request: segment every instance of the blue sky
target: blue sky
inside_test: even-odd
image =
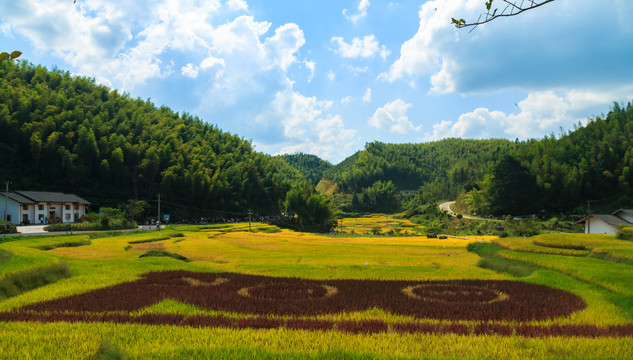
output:
[[[633,99],[633,21],[633,0],[558,0],[516,17],[497,20],[470,31],[450,25],[451,16],[475,20],[484,9],[483,0],[386,1],[368,0],[274,1],[222,0],[76,0],[23,0],[0,2],[0,43],[3,51],[22,50],[22,59],[84,76],[128,94],[198,116],[202,120],[251,140],[259,151],[272,154],[302,152],[311,153],[336,163],[364,147],[365,143],[377,140],[391,143],[424,142],[449,137],[476,138],[540,138],[609,111],[613,102],[627,102]]]

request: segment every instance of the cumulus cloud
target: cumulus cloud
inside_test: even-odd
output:
[[[381,47],[374,34],[363,37],[362,39],[357,37],[353,38],[351,43],[346,43],[342,37],[335,36],[331,38],[331,42],[338,46],[333,51],[345,58],[369,58],[378,55],[384,60],[390,53],[384,44]]]
[[[296,55],[305,42],[301,29],[295,24],[284,24],[275,29],[274,34],[264,38],[272,25],[267,22],[258,22],[251,16],[240,16],[233,19],[224,17],[227,10],[247,10],[248,6],[244,0],[229,0],[224,5],[218,0],[194,0],[185,2],[174,0],[163,0],[159,2],[136,1],[130,2],[99,0],[80,2],[74,7],[65,3],[40,0],[25,0],[16,2],[0,2],[0,17],[4,21],[3,30],[18,33],[30,40],[38,50],[51,53],[77,68],[77,73],[96,77],[125,90],[132,89],[153,78],[171,76],[174,67],[179,68],[182,76],[195,77],[207,72],[214,81],[230,80],[263,72],[279,70],[285,72],[297,61]],[[219,85],[225,89],[240,85],[238,81],[231,83],[227,82]],[[232,72],[241,72],[245,69],[253,69],[243,76],[234,76]],[[180,57],[187,58],[179,64]],[[214,22],[222,23],[215,27]],[[236,66],[227,65],[229,61]],[[239,68],[238,64],[248,66]]]
[[[627,59],[633,58],[633,48],[626,46],[611,46],[616,43],[630,43],[633,32],[630,23],[622,19],[622,14],[633,13],[633,2],[617,1],[617,5],[607,6],[599,2],[584,0],[560,0],[513,18],[499,19],[477,28],[472,32],[454,27],[450,22],[451,16],[474,20],[482,13],[483,5],[481,0],[434,0],[423,3],[419,12],[419,28],[414,36],[402,44],[399,57],[380,78],[390,82],[401,80],[409,82],[430,79],[431,91],[437,93],[474,93],[495,91],[509,88],[535,92],[555,88],[568,90],[574,88],[593,89],[595,84],[622,84],[633,80],[633,69]],[[597,57],[604,66],[595,67]],[[608,42],[600,40],[606,36],[610,37]]]
[[[235,10],[248,10],[248,4],[243,0],[228,0],[227,3],[227,5],[230,9]]]
[[[471,112],[463,114],[455,122],[445,121],[433,125],[433,131],[425,134],[426,141],[450,137],[471,138],[479,139],[490,138],[517,138],[521,139],[536,138],[548,133],[557,133],[560,128],[568,130],[575,124],[579,122],[585,122],[587,118],[586,114],[599,109],[606,103],[618,99],[623,101],[633,96],[633,87],[628,87],[601,92],[579,91],[574,90],[566,92],[546,91],[530,93],[527,98],[516,104],[518,112],[509,114],[499,111],[492,111],[486,108],[478,108]],[[620,96],[616,94],[628,94],[628,96]]]
[[[362,98],[362,101],[366,103],[369,102],[371,102],[372,96],[372,89],[368,87],[365,93]]]
[[[310,83],[314,77],[315,73],[315,66],[316,66],[315,62],[306,60],[304,63],[306,67],[310,72],[310,74],[308,78],[308,83]]]
[[[350,21],[355,24],[362,19],[367,16],[367,9],[368,9],[370,5],[370,1],[368,0],[360,0],[359,4],[357,8],[357,13],[353,14],[348,14],[348,10],[344,9],[342,12],[345,17]]]
[[[284,137],[279,142],[286,144],[279,153],[292,153],[300,151],[315,154],[323,158],[334,161],[339,161],[345,158],[355,144],[353,140],[357,130],[346,128],[340,115],[328,113],[333,104],[332,102],[319,100],[315,97],[308,97],[288,88],[276,93],[268,111],[259,117],[258,121],[265,123],[277,122],[281,124]]]
[[[185,66],[181,68],[181,74],[188,77],[192,78],[196,78],[198,75],[199,71],[199,67],[190,63]]]
[[[412,105],[400,99],[397,99],[376,110],[373,116],[369,120],[369,125],[378,129],[386,129],[392,132],[402,134],[412,131],[419,131],[422,125],[414,126],[407,116],[407,111]]]
[[[328,75],[327,76],[329,81],[331,81],[331,82],[335,80],[336,79],[336,75],[333,71],[329,71]]]

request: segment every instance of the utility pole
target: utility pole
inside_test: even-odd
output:
[[[249,232],[252,232],[251,227],[251,223],[252,219],[253,211],[252,209],[248,209],[247,214],[248,212],[249,218]]]
[[[5,193],[5,202],[4,219],[4,223],[5,231],[8,227],[7,220],[8,202],[8,191],[10,183],[10,181],[6,180],[8,181],[5,181],[6,188]]]
[[[591,217],[590,206],[591,200],[589,200],[587,201],[588,205],[587,222],[587,233],[591,234],[590,229],[590,215]]]
[[[157,230],[159,227],[158,223],[160,222],[160,212],[161,214],[160,207],[160,201],[161,195],[159,192],[158,197],[158,208],[157,225]]]

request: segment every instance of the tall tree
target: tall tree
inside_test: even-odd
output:
[[[494,215],[519,215],[529,213],[534,210],[535,181],[526,168],[515,158],[509,155],[505,155],[494,168],[492,172],[493,177],[490,182],[487,191],[489,196],[490,208],[490,212]]]

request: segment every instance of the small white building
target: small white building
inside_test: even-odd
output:
[[[633,210],[627,209],[620,209],[611,214],[592,214],[575,223],[585,225],[585,233],[600,234],[606,234],[615,235],[617,232],[619,227],[624,226],[633,226]]]
[[[79,221],[81,217],[85,215],[90,202],[76,195],[53,192],[25,191],[8,192],[8,201],[6,205],[7,194],[0,194],[0,211],[3,220],[6,208],[7,221],[17,225],[24,224],[41,224],[53,222],[59,222],[70,223]]]

